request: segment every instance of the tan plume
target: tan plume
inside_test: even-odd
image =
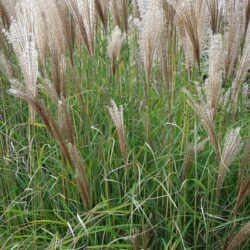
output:
[[[210,17],[210,25],[213,32],[213,34],[215,34],[219,33],[221,22],[223,16],[222,12],[223,12],[222,2],[219,0],[206,0],[207,2],[208,9]]]
[[[233,250],[237,248],[242,242],[250,233],[250,222],[249,222],[245,224],[240,230],[233,238],[230,242],[229,245],[224,249],[227,250]]]
[[[191,41],[192,47],[192,53],[198,65],[200,70],[201,58],[201,53],[206,45],[209,32],[208,12],[205,0],[193,0],[175,1],[167,0],[175,9],[177,16],[176,15],[177,20],[177,24],[179,32],[181,32],[186,35],[180,35],[180,38],[186,38],[181,44],[185,46],[186,39],[189,44]],[[188,58],[190,53],[184,47],[184,51],[188,53]],[[187,39],[188,35],[189,39]]]
[[[86,173],[85,166],[84,162],[78,150],[74,144],[69,143],[68,146],[68,148],[72,162],[76,170],[76,179],[78,186],[79,191],[81,196],[81,198],[86,208],[89,209],[91,208],[91,199],[88,181],[86,177]]]
[[[150,6],[146,12],[143,16],[141,21],[139,33],[139,40],[140,50],[143,61],[146,74],[147,81],[149,81],[151,77],[151,71],[154,60],[156,48],[163,31],[165,21],[164,20],[164,15],[163,10],[159,8],[158,4],[155,4],[153,1],[150,5]]]
[[[128,33],[128,0],[111,0],[112,12],[114,17],[115,23],[122,31]]]
[[[111,101],[111,105],[108,109],[110,115],[116,128],[119,140],[120,149],[125,163],[127,166],[128,161],[127,156],[127,152],[126,137],[124,124],[123,115],[123,108],[121,105],[119,109],[116,104],[112,99]]]
[[[185,89],[183,90],[185,94],[186,94],[188,98],[187,101],[190,107],[193,108],[199,117],[201,122],[206,130],[209,136],[211,142],[214,148],[215,153],[217,161],[221,162],[220,161],[221,157],[220,156],[220,150],[216,133],[214,125],[213,117],[213,113],[210,107],[206,102],[199,87],[196,88],[199,98],[199,102],[196,101],[190,93],[190,92]]]
[[[116,70],[116,66],[117,60],[119,56],[122,44],[125,37],[125,35],[123,34],[118,26],[116,26],[112,33],[111,37],[112,38],[108,39],[108,55],[111,61],[112,67],[112,71],[115,76]]]
[[[235,74],[234,70],[238,62],[240,56],[241,42],[243,38],[245,30],[245,24],[244,5],[243,1],[239,0],[229,0],[225,2],[225,12],[224,19],[225,24],[224,33],[224,39],[225,61],[225,77],[227,80],[230,75]]]
[[[109,0],[95,0],[95,5],[96,11],[101,20],[102,23],[104,27],[105,31],[107,31],[108,26],[109,10]]]
[[[95,6],[95,2],[91,0],[65,0],[66,3],[80,31],[81,36],[84,43],[91,57],[93,57],[94,53],[95,39],[95,34],[96,28],[95,30],[96,21]]]
[[[232,130],[227,134],[225,138],[223,150],[222,152],[218,175],[217,179],[217,183],[216,190],[217,197],[219,197],[221,189],[222,186],[227,172],[230,165],[236,157],[242,146],[241,138],[239,134],[240,132],[240,128],[237,128]]]
[[[36,96],[37,92],[38,63],[38,55],[35,40],[35,20],[34,16],[32,12],[32,0],[24,0],[26,1],[19,2],[16,7],[16,18],[12,22],[9,30],[6,34],[7,38],[12,45],[17,55],[24,78],[26,91],[28,91],[34,97]],[[33,123],[35,119],[35,115],[33,107],[29,105],[30,111],[30,122]]]
[[[235,209],[235,212],[236,214],[243,205],[250,192],[250,175],[246,177],[242,183],[240,183],[240,187],[237,197],[237,201]]]
[[[211,42],[209,50],[209,77],[207,82],[206,83],[206,90],[207,100],[211,110],[212,110],[213,116],[215,115],[217,111],[217,107],[221,96],[222,78],[223,70],[223,54],[222,37],[219,33],[218,35],[214,35],[211,40]]]
[[[250,62],[250,25],[249,25],[246,36],[245,41],[245,42],[241,58],[240,59],[238,69],[237,69],[235,78],[232,85],[231,92],[231,102],[232,108],[234,112],[237,110],[238,102],[238,98],[241,84],[246,73],[249,68]]]

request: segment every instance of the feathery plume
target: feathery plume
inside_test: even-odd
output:
[[[40,102],[28,91],[22,88],[23,87],[19,88],[18,87],[12,86],[12,88],[8,92],[15,96],[19,97],[28,103],[41,117],[50,134],[51,134],[53,138],[55,138],[58,143],[60,147],[62,157],[67,160],[65,161],[71,162],[70,154],[69,153],[67,147],[60,129],[57,123],[47,108]]]
[[[169,74],[168,55],[168,37],[169,27],[171,30],[170,22],[172,21],[171,18],[169,11],[170,6],[165,1],[160,0],[158,1],[159,7],[159,9],[162,9],[164,17],[164,22],[162,25],[162,29],[156,49],[157,56],[159,60],[162,73],[164,79],[166,84],[167,90],[169,90],[170,86]]]
[[[90,56],[93,57],[94,53],[95,37],[95,26],[96,22],[95,7],[95,2],[91,0],[64,0],[67,5],[79,29],[84,43],[88,51]]]
[[[247,31],[250,21],[250,2],[249,0],[245,0],[245,32]]]
[[[119,109],[114,101],[115,100],[111,100],[111,105],[108,109],[110,115],[116,128],[119,140],[120,149],[125,163],[126,165],[128,164],[127,153],[126,137],[125,132],[123,116],[123,108],[121,105]]]
[[[242,183],[246,167],[247,167],[250,161],[250,131],[249,129],[248,137],[246,142],[244,146],[244,153],[240,164],[238,176],[237,184],[240,189]]]
[[[9,79],[13,79],[14,77],[11,63],[6,57],[3,53],[0,52],[0,71],[5,74],[8,78]]]
[[[45,45],[41,45],[42,48],[42,46],[49,49],[53,47],[53,50],[59,55],[60,55],[64,54],[65,48],[65,43],[63,26],[61,20],[59,12],[58,6],[55,1],[56,0],[38,0],[34,3],[36,4],[36,9],[37,13],[36,17],[38,20],[36,21],[38,28],[36,36],[37,40],[37,43],[40,44],[44,42],[47,44]],[[38,31],[42,30],[42,28],[46,29],[42,32],[44,33],[39,34]],[[44,39],[42,36],[46,33]],[[45,57],[41,54],[41,58]]]
[[[55,85],[55,89],[60,100],[61,96],[62,97],[66,98],[66,78],[65,80],[66,65],[64,55],[58,55],[56,50],[55,52],[53,48],[51,48],[52,58],[52,74],[54,85]]]
[[[112,71],[115,76],[116,70],[116,62],[119,56],[122,44],[125,37],[125,34],[122,34],[122,33],[118,26],[116,26],[112,33],[111,38],[108,39],[108,56],[110,57],[112,66]]]
[[[111,0],[112,12],[114,17],[115,23],[122,31],[128,33],[128,0]]]
[[[162,0],[161,4],[165,15],[165,19],[166,19],[168,26],[169,31],[170,29],[170,34],[172,34],[175,28],[174,20],[175,18],[175,13],[176,15],[174,7],[166,0]]]
[[[133,17],[136,19],[141,20],[140,10],[139,7],[138,0],[133,0]]]
[[[244,183],[241,183],[239,192],[238,193],[237,197],[237,201],[235,209],[235,213],[237,213],[244,203],[246,199],[250,192],[250,175],[248,176],[247,176],[243,182]]]
[[[207,101],[213,114],[213,116],[215,115],[217,111],[217,107],[220,99],[221,93],[222,78],[223,68],[223,52],[222,41],[222,37],[219,33],[218,35],[214,35],[211,40],[210,48],[209,49],[209,77],[206,85],[206,89]]]
[[[239,0],[232,0],[228,1],[225,1],[225,18],[224,16],[225,22],[224,42],[225,60],[225,79],[229,79],[227,78],[233,73],[234,75],[234,70],[236,67],[240,53],[241,46],[241,42],[243,39],[244,34],[245,30],[244,13],[244,5],[243,1]]]
[[[164,26],[164,14],[162,10],[163,9],[160,9],[158,5],[153,2],[150,5],[150,6],[143,17],[140,25],[139,36],[139,41],[141,56],[142,56],[146,74],[147,81],[149,81],[151,77],[151,70],[157,45],[158,42],[162,34],[162,33]]]
[[[242,55],[240,59],[238,68],[236,74],[236,76],[233,82],[231,89],[231,102],[234,113],[235,112],[237,108],[239,91],[240,91],[240,87],[243,80],[243,78],[245,74],[249,68],[250,62],[250,25],[249,25],[246,36],[243,50]]]
[[[11,19],[15,17],[16,5],[17,1],[15,0],[1,0],[0,3],[0,16],[2,20],[3,24],[5,28],[9,28],[11,23]]]
[[[66,40],[66,44],[70,55],[71,64],[74,65],[73,54],[74,54],[75,38],[75,23],[71,14],[65,2],[65,1],[60,0],[56,0],[56,4],[58,9],[58,13],[59,13],[65,40]]]
[[[44,80],[43,78],[43,86],[46,93],[51,100],[56,104],[59,102],[60,98],[60,96],[58,94],[55,86],[49,78],[45,78]]]
[[[158,4],[156,3],[162,0],[160,0],[134,0],[134,4],[137,9],[139,16],[140,21],[141,19],[145,14],[148,10],[150,6],[150,5],[153,1],[155,5],[155,3]]]
[[[72,162],[76,170],[76,179],[78,186],[80,192],[81,198],[86,208],[89,209],[91,208],[91,199],[88,181],[87,180],[85,170],[85,165],[83,160],[78,150],[74,144],[69,143],[68,145],[68,149],[70,153]]]
[[[61,134],[64,136],[65,140],[73,144],[74,142],[74,132],[71,118],[67,108],[66,99],[62,96],[58,102],[58,125],[61,131]]]
[[[139,250],[141,249],[140,245],[141,247],[141,235],[139,231],[140,230],[135,230],[137,229],[133,230],[133,232],[132,232],[130,237],[132,242],[133,242],[133,250]]]
[[[100,18],[106,32],[107,30],[108,24],[109,4],[109,0],[95,0],[95,4],[96,10],[97,13]]]
[[[233,238],[230,242],[228,246],[227,246],[225,250],[233,250],[237,248],[246,237],[247,236],[250,234],[250,222],[249,222],[245,224],[240,230]]]
[[[53,63],[52,65],[52,69],[53,85],[51,82],[47,77],[44,82],[44,86],[47,93],[51,99],[57,106],[58,107],[57,112],[57,118],[58,122],[57,122],[63,136],[64,136],[65,140],[71,143],[74,143],[74,135],[72,122],[71,118],[67,109],[66,98],[67,98],[66,89],[66,82],[65,75],[66,67],[65,60],[64,56],[58,57],[57,53],[55,53],[52,47],[51,51],[52,53],[52,59]]]
[[[224,181],[224,179],[230,165],[236,157],[242,146],[241,138],[239,134],[240,132],[240,128],[236,128],[236,129],[231,130],[226,136],[224,143],[223,151],[222,152],[221,159],[219,167],[219,171],[217,179],[217,184],[216,191],[217,197],[219,197],[220,191]]]
[[[4,5],[1,1],[0,3],[0,17],[2,21],[2,23],[5,28],[9,28],[11,20],[10,21],[10,17],[9,14]]]
[[[183,22],[184,21],[179,18],[177,18],[175,19],[176,27],[179,37],[179,43],[183,50],[185,55],[185,58],[186,68],[189,74],[191,73],[195,62],[195,57],[192,43],[188,34],[186,30]]]
[[[220,0],[207,0],[208,12],[209,10],[210,18],[210,25],[213,32],[213,34],[215,34],[219,33],[220,26],[222,17],[222,10],[223,12],[222,4]]]
[[[38,55],[35,42],[35,21],[34,17],[32,13],[32,1],[28,0],[23,1],[18,3],[16,7],[16,18],[12,22],[9,30],[6,34],[8,40],[12,45],[15,51],[18,58],[25,82],[26,90],[30,92],[34,98],[37,93],[37,88],[38,66]],[[30,122],[33,123],[35,119],[35,115],[34,110],[30,105]]]
[[[213,113],[210,107],[205,101],[200,89],[196,87],[197,92],[200,100],[200,102],[197,102],[190,93],[190,92],[185,89],[183,90],[185,94],[186,94],[188,98],[187,101],[190,107],[196,112],[200,119],[209,136],[211,142],[214,148],[215,153],[217,161],[221,162],[220,161],[221,157],[220,156],[220,150],[216,133],[214,126],[213,117]]]
[[[208,15],[206,5],[206,0],[188,0],[180,1],[174,2],[176,1],[167,0],[175,9],[177,16],[177,20],[178,30],[185,29],[185,36],[181,35],[180,38],[188,36],[192,45],[192,52],[195,59],[198,65],[200,70],[201,53],[207,42],[207,37],[209,33],[208,24],[209,24],[208,19]],[[184,41],[181,43],[183,44],[186,42]]]

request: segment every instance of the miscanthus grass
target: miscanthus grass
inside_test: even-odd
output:
[[[0,0],[0,72],[0,249],[142,249],[146,250],[191,249],[250,249],[250,219],[250,182],[249,163],[250,143],[249,116],[250,106],[249,65],[249,1],[233,0],[226,1],[206,0],[151,0],[118,1],[98,0],[44,0],[34,1]]]

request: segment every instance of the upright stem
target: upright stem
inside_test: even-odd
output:
[[[151,138],[152,140],[151,135],[151,125],[149,112],[150,102],[149,104],[148,92],[150,84],[149,80],[147,78],[147,81],[145,81],[145,86],[143,87],[145,87],[144,91],[145,99],[145,120],[146,134],[147,142],[151,145],[152,143]]]

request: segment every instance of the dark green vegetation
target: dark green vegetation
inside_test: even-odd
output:
[[[201,59],[201,71],[196,65],[189,74],[186,68],[183,50],[179,49],[178,38],[174,35],[168,50],[169,74],[171,85],[168,89],[157,60],[154,66],[149,80],[146,79],[142,64],[137,66],[138,56],[138,33],[133,29],[123,42],[120,58],[116,62],[116,75],[112,74],[111,63],[107,53],[107,37],[100,26],[96,35],[95,55],[91,58],[83,44],[76,44],[73,55],[74,65],[73,67],[66,52],[66,62],[65,79],[67,91],[66,108],[72,120],[74,142],[84,162],[84,175],[87,180],[90,196],[90,205],[86,206],[76,179],[83,177],[74,167],[75,154],[70,160],[65,157],[57,140],[37,111],[34,123],[29,122],[29,109],[25,98],[15,97],[8,92],[12,85],[5,73],[1,73],[0,106],[0,249],[86,249],[215,249],[227,249],[225,243],[229,237],[233,238],[242,227],[250,221],[250,201],[247,195],[249,187],[245,189],[245,196],[238,191],[243,182],[248,185],[249,160],[246,159],[243,177],[239,184],[238,173],[243,160],[250,152],[248,139],[249,125],[249,98],[241,94],[246,78],[242,82],[237,111],[227,110],[220,102],[216,115],[213,120],[221,156],[226,136],[232,129],[240,128],[240,135],[243,142],[229,166],[219,195],[217,195],[218,175],[221,163],[217,158],[213,143],[199,116],[188,104],[184,87],[189,90],[196,99],[195,82],[202,86],[202,74],[208,74],[208,54],[204,53]],[[45,67],[39,65],[38,94],[35,98],[50,112],[52,118],[64,127],[66,122],[61,119],[57,104],[50,97],[44,83],[45,75],[54,82],[53,61],[47,60]],[[108,111],[111,99],[123,107],[123,111],[127,157],[122,153],[117,130]],[[11,53],[10,59],[14,77],[24,82],[17,57]],[[246,250],[250,248],[250,239],[244,239],[239,249]],[[230,87],[234,78],[233,74],[226,81],[226,89]],[[203,140],[204,144],[199,151],[194,149]],[[241,206],[234,212],[240,198],[243,199]],[[66,144],[70,141],[66,138]]]

